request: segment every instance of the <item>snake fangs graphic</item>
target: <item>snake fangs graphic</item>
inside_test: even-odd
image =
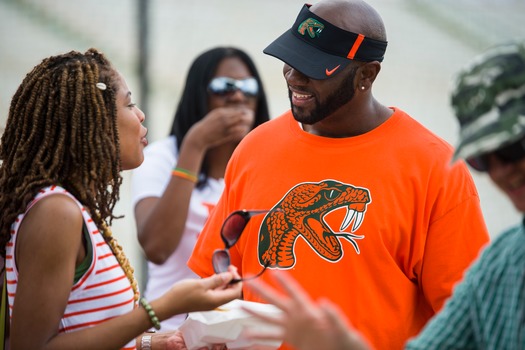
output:
[[[359,188],[333,180],[325,180],[317,183],[303,183],[293,187],[275,207],[267,214],[259,231],[259,243],[258,254],[260,263],[275,268],[290,268],[295,264],[294,245],[297,238],[301,235],[315,251],[324,258],[330,261],[337,261],[344,255],[339,237],[348,240],[353,246],[356,252],[360,253],[359,247],[356,241],[365,237],[354,233],[362,225],[367,206],[372,201],[368,189]],[[346,215],[340,226],[339,232],[334,232],[330,226],[326,223],[324,217],[333,211],[344,207],[347,211]],[[350,232],[343,232],[351,225]]]

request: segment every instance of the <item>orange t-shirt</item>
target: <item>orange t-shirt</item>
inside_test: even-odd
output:
[[[478,194],[469,172],[463,162],[451,163],[452,147],[398,108],[385,123],[367,133],[354,137],[336,139],[317,136],[304,132],[289,111],[282,116],[260,126],[247,136],[236,149],[226,171],[224,193],[200,236],[188,264],[198,275],[205,276],[213,274],[211,259],[213,250],[224,247],[219,232],[223,221],[230,212],[240,209],[272,209],[268,214],[253,217],[235,246],[230,249],[232,263],[238,267],[241,275],[257,274],[268,260],[271,269],[285,269],[315,298],[326,297],[340,306],[355,327],[364,334],[377,349],[400,349],[408,338],[418,333],[431,316],[438,311],[465,270],[488,241],[488,235],[480,207]],[[244,300],[262,301],[259,297],[244,289]],[[263,274],[260,278],[272,284]]]

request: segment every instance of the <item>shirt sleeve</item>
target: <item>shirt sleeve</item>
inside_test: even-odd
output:
[[[435,212],[429,226],[422,258],[416,272],[422,291],[434,312],[440,311],[446,299],[450,297],[455,284],[463,279],[464,273],[477,257],[482,249],[489,241],[489,236],[480,206],[479,197],[473,181],[464,164],[456,164],[449,175],[445,177],[434,207]]]

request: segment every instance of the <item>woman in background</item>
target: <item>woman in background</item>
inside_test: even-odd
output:
[[[243,50],[231,47],[217,47],[204,52],[195,59],[190,68],[169,136],[149,145],[145,150],[145,162],[134,171],[132,183],[133,202],[139,241],[148,260],[148,279],[145,296],[153,299],[162,294],[175,282],[187,278],[199,278],[186,265],[197,238],[210,212],[218,200],[224,188],[223,178],[227,162],[238,143],[251,130],[269,119],[267,102],[261,79],[253,61]],[[184,314],[163,322],[164,329],[176,329],[186,319]]]

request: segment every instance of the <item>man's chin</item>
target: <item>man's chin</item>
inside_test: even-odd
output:
[[[302,124],[310,125],[314,124],[318,121],[310,115],[306,115],[299,110],[296,107],[292,107],[291,111],[293,116],[296,121]]]

